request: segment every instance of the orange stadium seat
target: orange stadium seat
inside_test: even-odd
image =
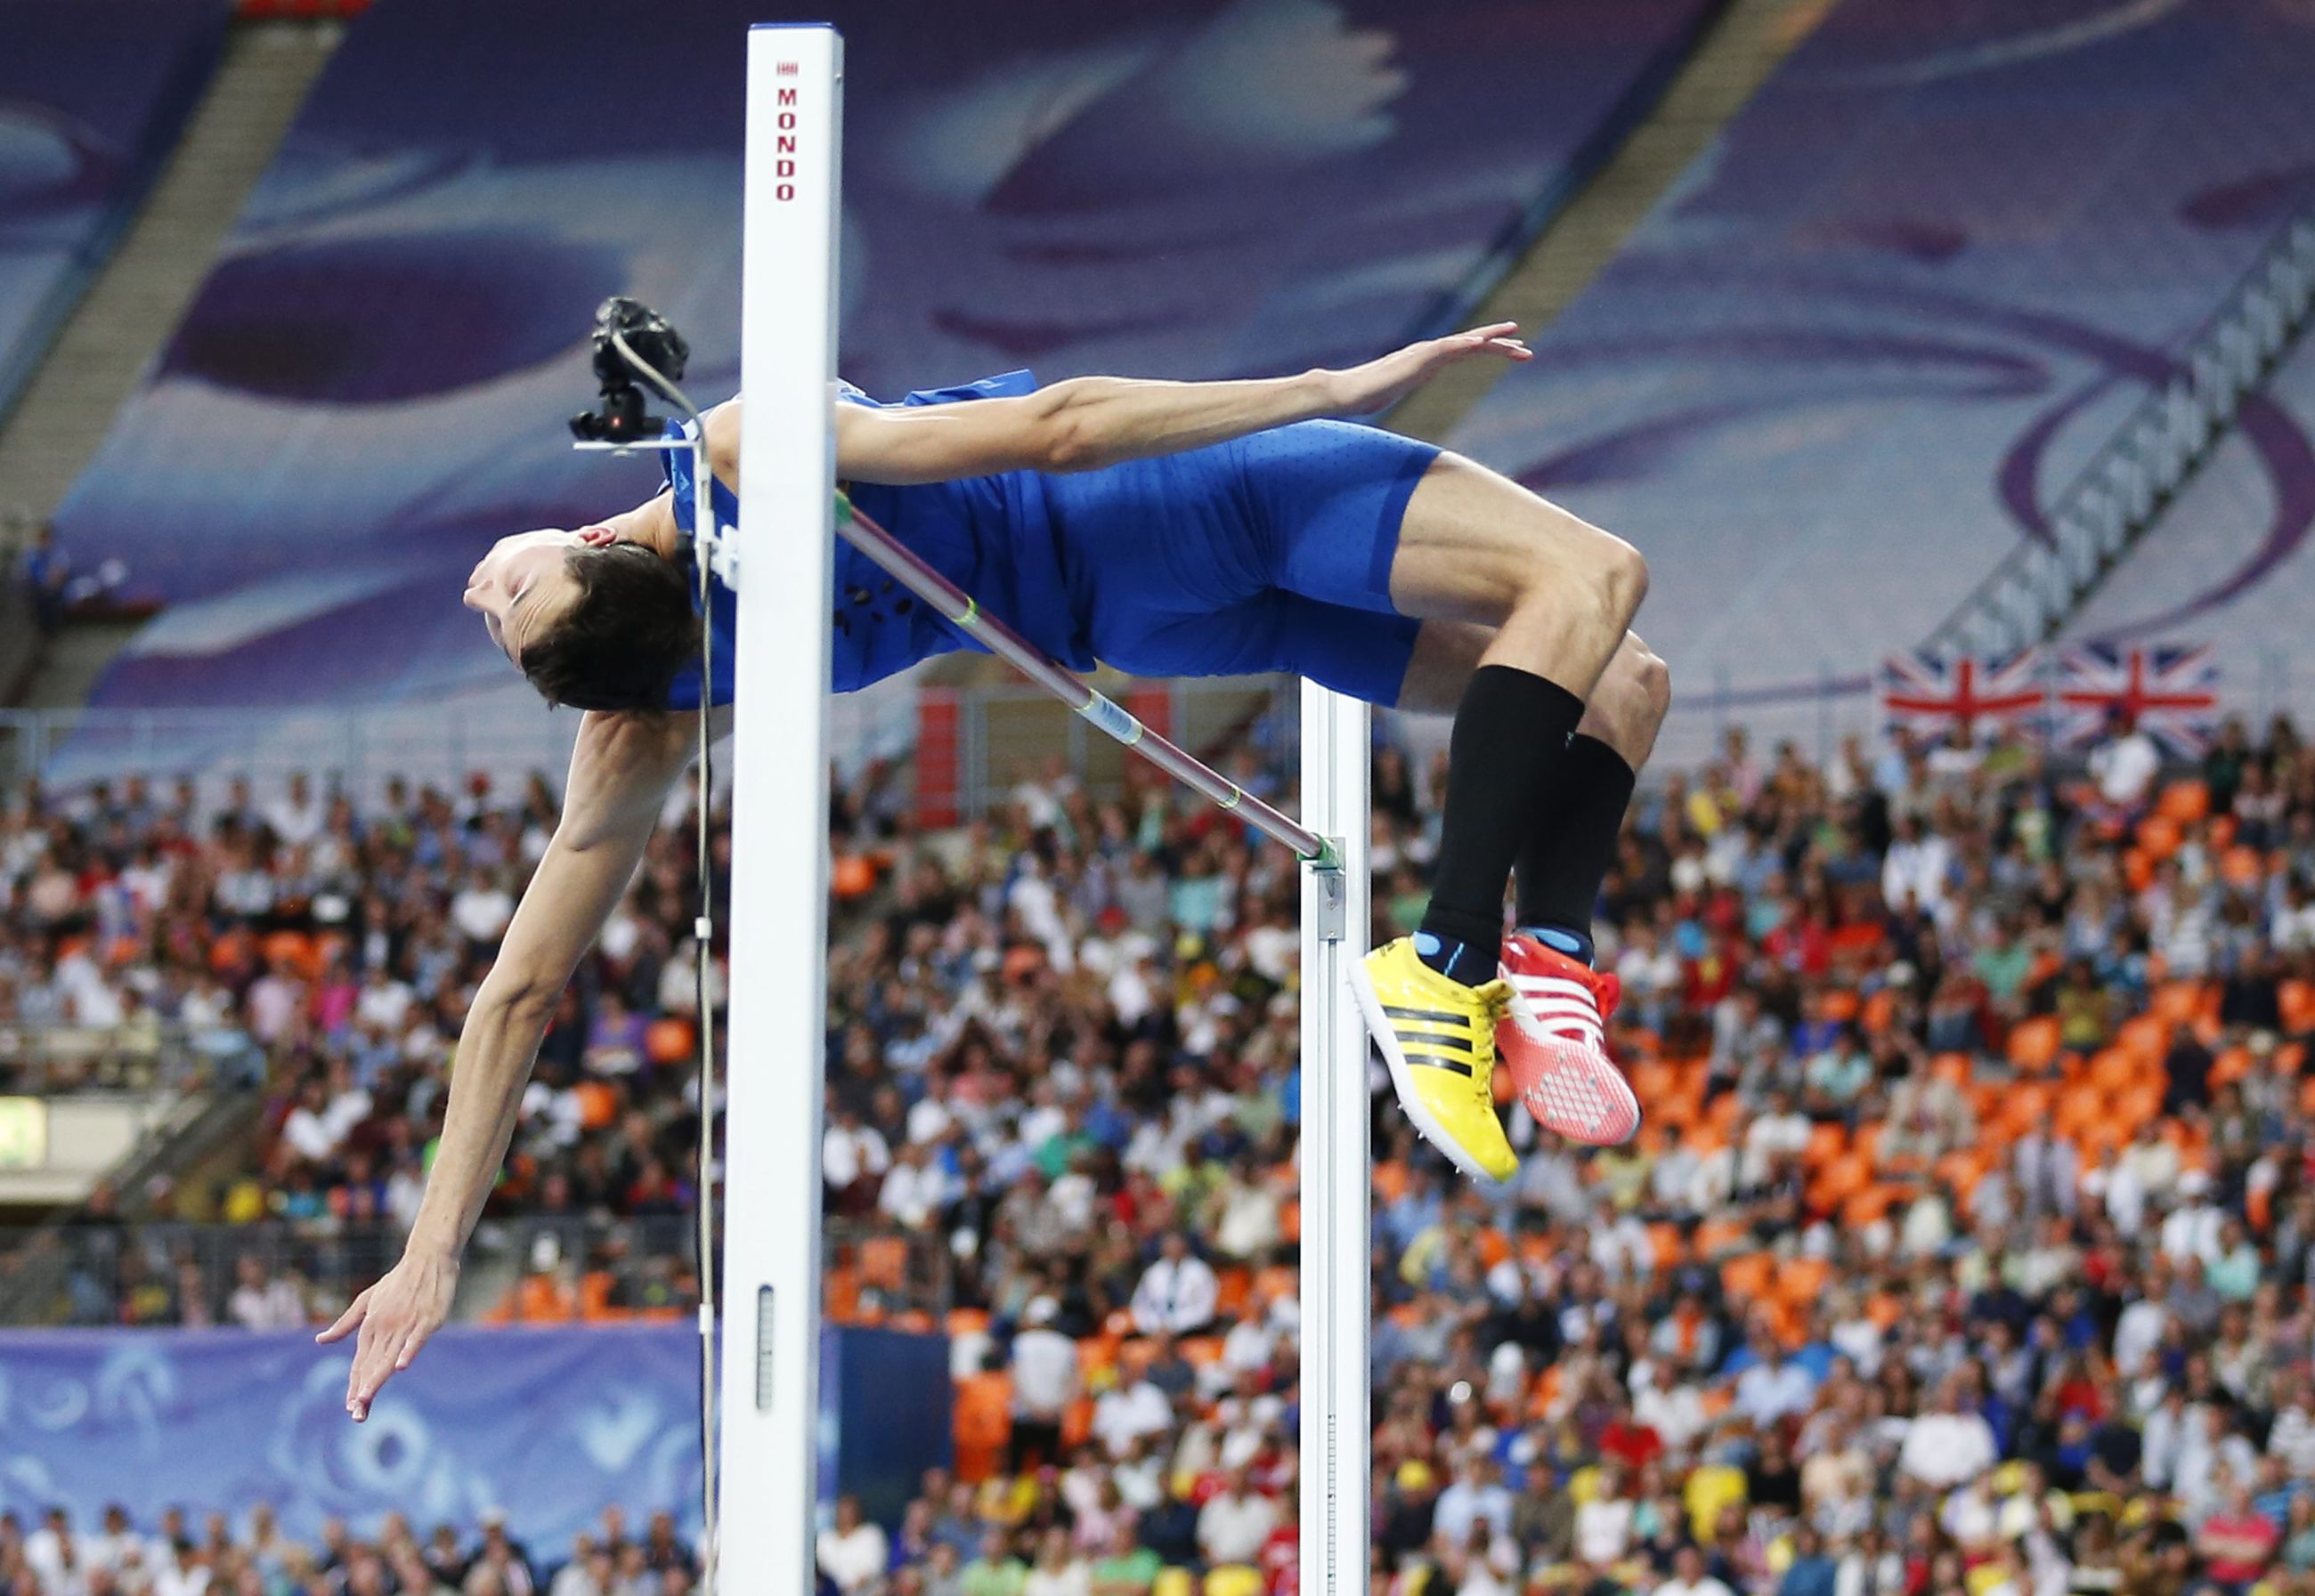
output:
[[[905,1237],[878,1236],[862,1239],[855,1255],[861,1284],[892,1292],[901,1291],[906,1282],[910,1244]]]
[[[1785,1261],[1775,1272],[1775,1290],[1781,1300],[1789,1307],[1797,1308],[1808,1303],[1823,1292],[1831,1279],[1832,1268],[1830,1259],[1814,1256],[1803,1256]]]
[[[688,1060],[696,1050],[696,1032],[690,1020],[677,1017],[664,1017],[652,1023],[644,1032],[644,1051],[646,1058],[656,1066],[674,1065]]]
[[[1382,1160],[1376,1163],[1373,1169],[1372,1179],[1375,1198],[1380,1204],[1398,1201],[1405,1194],[1409,1180],[1407,1166],[1397,1160]]]
[[[2296,979],[2289,979],[2280,982],[2277,994],[2280,1017],[2285,1033],[2300,1037],[2315,1031],[2315,982]]]
[[[2062,1038],[2060,1023],[2053,1015],[2040,1015],[2023,1021],[2011,1029],[2007,1046],[2007,1056],[2010,1063],[2022,1071],[2040,1072],[2047,1069],[2057,1057]]]
[[[1875,1184],[1854,1193],[1846,1199],[1840,1209],[1841,1223],[1851,1228],[1862,1228],[1885,1217],[1904,1193],[1903,1188],[1893,1184]]]
[[[1011,1379],[1004,1370],[984,1370],[955,1383],[953,1434],[955,1450],[954,1467],[958,1479],[976,1485],[990,1477],[1011,1436]]]
[[[2153,1014],[2142,1014],[2125,1021],[2116,1032],[2115,1044],[2147,1064],[2158,1063],[2169,1051],[2171,1026]]]
[[[2141,849],[2158,864],[2170,858],[2178,850],[2183,839],[2183,829],[2178,821],[2158,811],[2141,821],[2135,829],[2135,838]]]
[[[2133,892],[2142,892],[2152,884],[2155,862],[2143,848],[2132,847],[2124,851],[2121,859],[2125,883]]]
[[[1251,1269],[1244,1265],[1230,1265],[1217,1272],[1216,1311],[1220,1316],[1235,1319],[1243,1317],[1253,1292],[1253,1274]]]
[[[2210,795],[2207,785],[2200,779],[2183,779],[2169,783],[2161,792],[2157,807],[2158,813],[2183,828],[2203,821],[2210,812]]]
[[[2201,1015],[2208,989],[2201,982],[2186,980],[2177,980],[2167,982],[2153,993],[2149,1011],[2152,1016],[2174,1027],[2192,1024]]]
[[[1730,1258],[1721,1265],[1720,1274],[1724,1291],[1731,1298],[1758,1300],[1770,1297],[1776,1262],[1772,1255],[1764,1252],[1752,1252]]]

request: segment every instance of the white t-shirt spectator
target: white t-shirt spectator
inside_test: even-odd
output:
[[[1137,1327],[1145,1334],[1165,1330],[1178,1334],[1194,1333],[1211,1322],[1217,1308],[1219,1287],[1214,1272],[1204,1261],[1191,1254],[1177,1263],[1162,1256],[1149,1265],[1134,1292],[1131,1309]]]
[[[1951,865],[1951,848],[1943,837],[1931,833],[1912,841],[1894,841],[1885,858],[1882,882],[1885,900],[1895,909],[1909,904],[1929,910],[1934,910],[1943,903]]]
[[[152,1596],[204,1596],[210,1584],[211,1571],[202,1563],[183,1561],[173,1556],[155,1573],[152,1584]]]
[[[1477,1483],[1459,1478],[1439,1494],[1433,1511],[1433,1532],[1442,1544],[1459,1547],[1468,1545],[1473,1528],[1483,1521],[1491,1528],[1490,1540],[1509,1531],[1514,1503],[1509,1490],[1500,1483]]]
[[[1654,1588],[1649,1596],[1735,1596],[1734,1592],[1726,1583],[1707,1573],[1692,1583],[1674,1578],[1665,1580]]]
[[[299,1157],[310,1162],[320,1162],[333,1156],[344,1133],[333,1128],[326,1108],[317,1112],[300,1103],[286,1118],[282,1126],[282,1138]]]
[[[412,990],[404,983],[387,974],[364,983],[356,1000],[355,1014],[357,1019],[377,1026],[390,1034],[399,1031],[413,999]]]
[[[1909,1427],[1897,1461],[1901,1472],[1940,1489],[1951,1488],[1991,1467],[1997,1459],[1993,1435],[1984,1418],[1975,1414],[1933,1413],[1916,1417]]]
[[[265,822],[282,842],[294,847],[311,843],[321,835],[325,820],[326,811],[323,802],[308,789],[302,797],[286,793],[266,808]]]
[[[252,1330],[274,1330],[293,1328],[306,1322],[305,1308],[293,1283],[277,1275],[258,1285],[244,1283],[236,1287],[228,1299],[227,1312],[231,1322]]]
[[[470,882],[453,897],[448,909],[450,921],[469,941],[480,944],[495,944],[502,935],[516,907],[513,898],[493,877]]]
[[[1014,1339],[1011,1356],[1014,1412],[1020,1416],[1041,1422],[1058,1421],[1077,1392],[1078,1357],[1076,1342],[1042,1325],[1023,1330]]]
[[[889,1566],[889,1544],[884,1530],[876,1523],[864,1520],[847,1534],[830,1527],[820,1531],[817,1538],[818,1566],[847,1596],[866,1588],[883,1576]]]
[[[1805,1370],[1787,1360],[1772,1364],[1761,1361],[1748,1366],[1737,1379],[1734,1405],[1763,1430],[1787,1416],[1805,1413],[1814,1397],[1816,1383]]]
[[[1779,1113],[1763,1113],[1753,1121],[1745,1134],[1743,1155],[1738,1175],[1748,1187],[1759,1186],[1768,1180],[1773,1159],[1798,1155],[1808,1147],[1812,1127],[1806,1117],[1793,1110]]]
[[[1092,1432],[1112,1457],[1123,1457],[1140,1438],[1159,1434],[1172,1426],[1172,1407],[1163,1392],[1144,1379],[1130,1386],[1114,1387],[1098,1399],[1091,1423]]]
[[[891,1167],[878,1193],[879,1210],[910,1229],[926,1229],[947,1204],[953,1194],[953,1180],[936,1160],[927,1157],[904,1157]]]
[[[69,1584],[75,1591],[84,1587],[88,1556],[84,1537],[73,1535],[69,1530],[61,1534],[45,1524],[25,1538],[22,1549],[25,1561],[39,1576],[45,1592],[52,1592]],[[71,1555],[72,1571],[67,1574],[66,1566],[67,1550]]]
[[[2181,1206],[2164,1219],[2160,1233],[2161,1252],[2177,1264],[2198,1259],[2205,1267],[2219,1261],[2222,1249],[2220,1237],[2223,1216],[2221,1210],[2204,1201],[2198,1200],[2187,1206]]]
[[[865,1177],[883,1175],[890,1166],[889,1151],[880,1133],[869,1126],[831,1124],[824,1133],[822,1166],[824,1182],[832,1188],[841,1191]]]
[[[1253,1564],[1279,1521],[1278,1506],[1271,1498],[1249,1491],[1241,1493],[1222,1492],[1211,1498],[1199,1513],[1195,1536],[1202,1555],[1211,1565]]]
[[[1652,1385],[1636,1395],[1633,1404],[1635,1420],[1654,1432],[1670,1453],[1683,1454],[1708,1423],[1700,1392],[1693,1385],[1675,1384],[1667,1389]]]
[[[2295,1403],[2282,1409],[2275,1417],[2268,1439],[2268,1451],[2284,1459],[2293,1476],[2302,1481],[2315,1477],[2315,1414]]]
[[[1031,1567],[1024,1583],[1023,1596],[1090,1596],[1090,1567],[1081,1556],[1072,1556],[1060,1568],[1049,1570],[1041,1565]]]
[[[2132,807],[2143,801],[2160,769],[2160,755],[2151,737],[2135,728],[2124,735],[2092,749],[2087,767],[2107,803],[2118,807]]]
[[[1645,1226],[1636,1215],[1627,1212],[1597,1219],[1590,1228],[1589,1251],[1592,1260],[1613,1281],[1642,1279],[1653,1273],[1654,1264],[1654,1246]]]
[[[1634,1511],[1634,1503],[1623,1498],[1596,1498],[1578,1507],[1574,1523],[1574,1547],[1577,1559],[1594,1567],[1603,1567],[1620,1560],[1629,1547]]]

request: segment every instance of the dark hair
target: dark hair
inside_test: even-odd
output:
[[[564,614],[524,646],[519,664],[527,678],[553,704],[601,711],[663,710],[674,680],[697,650],[700,624],[684,570],[641,544],[616,543],[597,549],[573,549],[567,561],[579,593]]]

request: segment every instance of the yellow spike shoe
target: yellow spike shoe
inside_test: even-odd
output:
[[[1510,1001],[1510,988],[1500,979],[1473,988],[1441,975],[1421,962],[1409,937],[1400,937],[1367,954],[1353,971],[1353,981],[1369,1027],[1385,1056],[1400,1104],[1420,1133],[1468,1176],[1503,1181],[1517,1171],[1518,1158],[1505,1138],[1493,1095],[1496,1027]]]

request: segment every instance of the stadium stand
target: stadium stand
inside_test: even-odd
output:
[[[40,0],[7,0],[0,5],[0,34],[9,44],[0,61],[0,414],[4,414],[153,177],[217,59],[230,9],[227,0],[95,0],[67,6]]]
[[[1656,572],[1646,616],[1683,685],[1672,744],[1690,758],[1708,753],[1716,684],[1756,695],[1734,713],[1766,736],[1814,732],[1819,676],[1855,685],[1882,655],[1920,641],[2039,517],[2038,506],[2165,370],[2164,351],[2203,320],[2277,226],[2310,197],[2315,106],[2302,91],[2315,49],[2303,21],[2250,0],[2190,5],[1847,0],[1791,57],[1568,313],[1539,337],[1538,359],[1495,387],[1449,440],[1639,544]],[[1850,685],[1844,723],[1862,726],[1868,700]],[[1805,593],[1810,624],[1790,624]]]
[[[621,7],[404,0],[356,20],[183,326],[58,518],[78,560],[121,557],[167,612],[142,634],[98,689],[101,705],[523,701],[465,615],[444,602],[485,534],[588,516],[646,486],[648,467],[574,461],[556,424],[588,392],[582,340],[594,302],[613,290],[643,296],[686,327],[701,393],[735,383],[741,74],[725,46],[754,8],[720,0],[631,28]],[[1180,377],[1281,370],[1371,352],[1460,305],[1624,124],[1710,7],[1707,0],[1557,0],[1540,6],[1280,0],[1098,7],[876,5],[881,49],[854,66],[847,150],[847,374],[876,392],[963,379],[1033,361],[1048,377],[1097,368]],[[501,92],[514,78],[558,85],[551,100]],[[591,13],[625,41],[604,52]],[[1090,306],[1139,305],[1122,323]]]
[[[2301,1591],[2315,1560],[2307,1283],[2315,1252],[2305,1051],[2315,1023],[2315,755],[2285,721],[2257,742],[2234,730],[2206,766],[2122,786],[2107,759],[2080,783],[2008,743],[1972,758],[1849,748],[1826,769],[1742,739],[1643,796],[1601,905],[1606,950],[1627,993],[1617,1040],[1650,1114],[1636,1147],[1603,1155],[1532,1146],[1518,1183],[1495,1193],[1450,1183],[1378,1097],[1378,1575],[1392,1592],[1561,1589],[1796,1596],[1831,1587],[1977,1596],[2009,1591]],[[841,905],[828,1160],[833,1312],[847,1322],[945,1330],[958,1378],[954,1465],[890,1522],[831,1532],[822,1566],[845,1592],[1019,1589],[1034,1561],[1055,1588],[1278,1592],[1291,1565],[1294,1050],[1291,874],[1285,863],[1157,784],[1099,802],[1064,782],[1024,785],[992,824],[912,838],[873,788],[839,808],[847,856],[889,849],[882,886]],[[521,861],[545,794],[347,816],[281,794],[231,803],[314,811],[398,874],[411,935],[349,937],[345,975],[240,971],[234,1024],[285,1018],[306,1045],[272,1052],[282,1171],[313,1240],[348,1235],[347,1201],[391,1208],[395,1184],[362,1148],[421,1146],[442,1057],[439,1009],[486,951],[502,907],[472,856]],[[680,1186],[603,1178],[592,1148],[644,1166],[664,1126],[599,1141],[586,1123],[679,1110],[681,1065],[652,1042],[681,988],[642,980],[667,934],[650,908],[686,868],[674,848],[645,868],[631,920],[582,974],[494,1211],[501,1222],[684,1207]],[[1379,931],[1419,915],[1437,778],[1387,751],[1378,771]],[[91,1275],[92,1306],[151,1322],[260,1312],[267,1299],[173,1271],[164,1227],[131,1293]],[[21,827],[13,902],[65,901],[48,850],[103,822]],[[499,1316],[553,1323],[617,1314],[546,1278],[516,1282]],[[401,1033],[364,1017],[397,982],[412,987]],[[117,891],[101,851],[71,878],[100,903]],[[288,1317],[328,1314],[351,1279],[279,1307]],[[277,872],[306,857],[233,821]],[[914,1275],[911,1245],[928,1237],[947,1272]]]
[[[1736,732],[1650,773],[1598,909],[1602,956],[1621,980],[1617,1042],[1648,1121],[1609,1152],[1538,1140],[1512,1184],[1450,1181],[1376,1085],[1374,1596],[2315,1596],[2315,753],[2289,716],[2235,723],[2198,766],[2161,768],[2141,732],[2062,769],[2036,749],[1794,744]],[[51,1091],[146,1067],[161,1045],[254,1085],[269,1103],[248,1157],[179,1187],[100,1192],[81,1219],[0,1257],[0,1305],[67,1332],[0,1369],[0,1596],[684,1596],[693,1574],[687,1421],[634,1401],[645,1381],[603,1372],[640,1348],[687,1376],[695,1085],[684,794],[544,1050],[450,1334],[361,1432],[335,1411],[341,1362],[302,1343],[395,1251],[437,1125],[456,1031],[558,807],[552,782],[30,788],[0,804],[0,1092]],[[835,804],[827,1302],[838,1325],[947,1343],[954,1465],[927,1468],[911,1501],[839,1508],[819,1546],[822,1596],[1289,1596],[1293,1592],[1299,1116],[1294,866],[1146,771],[1095,794],[1065,775],[1027,780],[961,829],[918,832],[892,773],[872,767]],[[1693,675],[1814,669],[1816,650],[1894,647],[2000,549],[1976,497],[2030,521],[2035,488],[2095,438],[2268,226],[2302,200],[2312,31],[2287,4],[1849,0],[1524,375],[1459,438],[1657,550],[1654,637]],[[182,589],[165,643],[123,669],[146,693],[167,658],[186,692],[350,696],[429,644],[403,627],[401,572],[603,483],[538,440],[502,476],[482,468],[577,380],[561,314],[476,277],[501,246],[582,303],[608,260],[703,312],[729,258],[519,225],[589,187],[685,205],[705,163],[677,120],[612,158],[565,159],[549,116],[507,145],[467,139],[503,75],[474,9],[399,0],[368,15],[226,267],[112,445],[115,466],[150,447],[199,467],[93,484],[70,530],[100,534],[183,495],[195,528],[324,493],[305,524],[258,519],[214,567],[197,538],[154,555]],[[1189,66],[1273,59],[1394,8],[1249,3],[1116,79],[975,201],[1017,270],[1076,260],[1136,210],[1179,223],[1158,184],[1096,226],[1104,182]],[[2093,608],[2125,632],[2217,569],[2249,577],[2187,623],[2303,633],[2294,607],[2304,474],[2257,420]],[[480,338],[446,327],[447,368],[335,318],[297,319],[340,270],[498,308]],[[1378,755],[1378,935],[1420,918],[1444,767]],[[489,1376],[491,1338],[533,1337],[501,1367],[553,1346],[569,1426],[487,1426],[529,1516],[510,1521],[445,1422],[469,1399],[547,1405],[511,1375]],[[416,51],[442,65],[441,142],[357,159],[356,137]],[[271,477],[201,448],[272,397],[299,402]],[[639,1537],[576,1468],[618,1457],[682,1512]],[[131,1496],[111,1473],[126,1434],[232,1515]],[[1113,58],[1143,37],[1078,8],[1029,6],[1042,39]],[[905,75],[863,100],[909,110],[877,136],[983,125]],[[646,28],[590,115],[692,48],[681,29]],[[379,486],[448,430],[471,442],[457,480]],[[1412,304],[1468,269],[1399,261],[1374,303]],[[229,1445],[171,1388],[244,1396]],[[2311,413],[2303,355],[2274,392],[2294,436]],[[1079,329],[1060,349],[1131,348],[1160,328]],[[402,695],[446,695],[456,661],[405,674]],[[1474,29],[1526,27],[1530,8],[1457,9]],[[315,640],[342,627],[368,650],[359,669]],[[331,451],[391,444],[341,483]],[[1006,325],[934,329],[994,352]],[[69,1059],[42,1050],[61,1031],[95,1036]]]
[[[2112,575],[2065,631],[2068,639],[2192,640],[2213,643],[2224,678],[2243,687],[2243,702],[2273,707],[2299,706],[2315,688],[2315,652],[2306,644],[2303,619],[2315,610],[2315,565],[2305,545],[2315,511],[2315,344],[2305,341],[2270,379],[2261,399],[2194,482],[2174,501],[2149,539]]]

